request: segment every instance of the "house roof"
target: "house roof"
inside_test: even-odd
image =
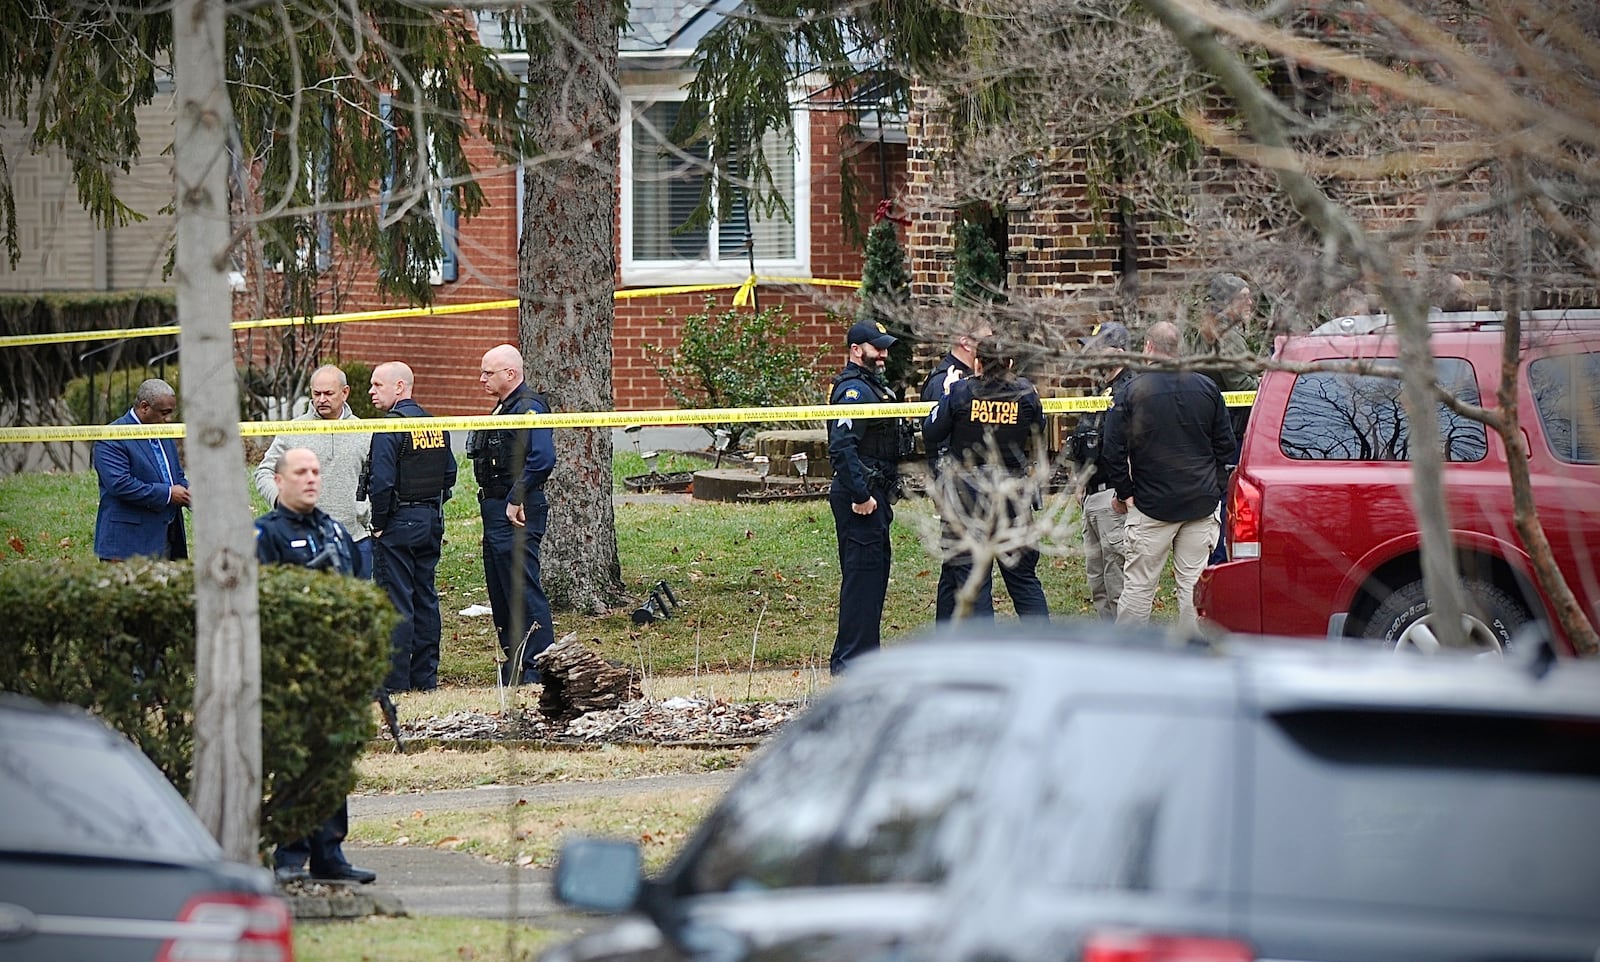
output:
[[[742,5],[742,0],[633,0],[630,4],[630,23],[619,35],[619,53],[631,67],[650,69],[670,69],[681,65],[706,34]]]

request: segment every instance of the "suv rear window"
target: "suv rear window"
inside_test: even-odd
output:
[[[1257,897],[1475,913],[1507,912],[1553,918],[1594,919],[1600,883],[1600,859],[1595,858],[1593,819],[1600,806],[1600,724],[1596,721],[1409,712],[1310,711],[1277,717],[1257,731],[1250,887]]]
[[[1528,369],[1529,384],[1553,455],[1563,461],[1590,464],[1600,462],[1600,354],[1588,353],[1539,358],[1530,363]]]
[[[1312,372],[1297,376],[1284,417],[1280,446],[1286,456],[1298,460],[1343,461],[1409,461],[1409,424],[1401,403],[1401,381],[1397,378],[1336,372]],[[1484,459],[1487,449],[1485,426],[1456,414],[1441,403],[1437,410],[1446,461],[1469,462]],[[1480,401],[1474,369],[1462,358],[1441,358],[1436,360],[1437,377],[1459,400],[1476,405]],[[1398,361],[1378,361],[1379,366],[1398,367]]]

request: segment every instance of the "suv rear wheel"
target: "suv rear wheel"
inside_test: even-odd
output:
[[[1508,648],[1512,634],[1521,626],[1532,620],[1532,615],[1520,600],[1492,583],[1465,579],[1462,584],[1466,597],[1466,610],[1462,616],[1471,649],[1487,653],[1500,653]],[[1440,644],[1432,628],[1432,605],[1425,592],[1422,581],[1417,580],[1391,593],[1367,622],[1365,637],[1381,640],[1397,650],[1413,650],[1428,654],[1439,651]]]

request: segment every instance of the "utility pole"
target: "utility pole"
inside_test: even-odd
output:
[[[193,485],[194,561],[196,624],[195,756],[191,804],[230,858],[247,863],[257,860],[261,793],[261,695],[257,572],[246,487],[239,478],[243,455],[238,425],[238,393],[231,328],[231,295],[227,280],[230,234],[228,180],[234,120],[225,82],[225,0],[174,0],[173,65],[178,111],[175,133],[177,306],[180,328],[180,392],[186,430],[186,472]]]

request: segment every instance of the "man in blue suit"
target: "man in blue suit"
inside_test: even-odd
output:
[[[93,543],[97,557],[111,562],[139,555],[165,559],[187,558],[187,551],[182,509],[192,503],[189,489],[173,439],[127,438],[95,442],[91,459],[98,476],[100,496]],[[162,379],[148,379],[138,387],[133,407],[112,425],[157,425],[167,423],[177,409],[175,390]]]

